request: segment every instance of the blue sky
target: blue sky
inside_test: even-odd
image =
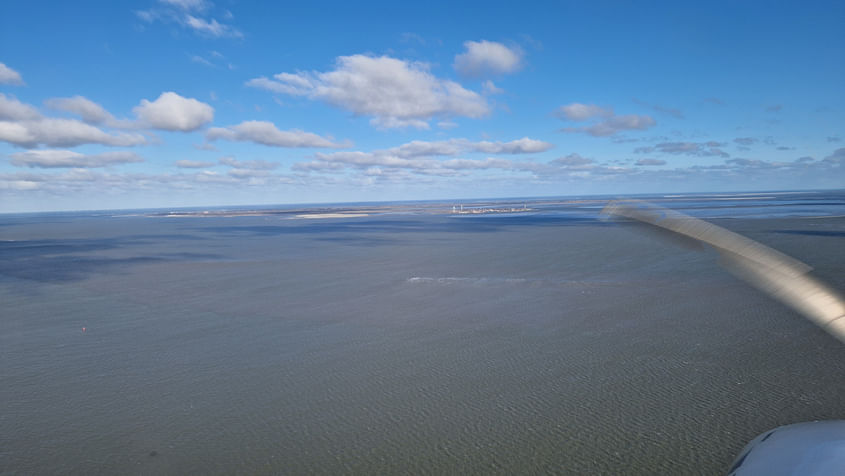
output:
[[[189,0],[149,0],[132,2],[6,2],[0,16],[0,212],[528,196],[841,188],[845,185],[845,10],[843,2],[584,2],[308,3]]]

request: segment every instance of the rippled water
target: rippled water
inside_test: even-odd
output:
[[[845,418],[845,347],[800,317],[729,276],[710,253],[678,248],[619,223],[595,221],[595,203],[572,205],[536,203],[537,212],[504,216],[460,216],[416,211],[337,219],[297,220],[282,216],[179,218],[79,214],[0,216],[0,360],[0,471],[4,474],[342,474],[433,473],[720,474],[749,439],[778,425],[816,419]],[[770,213],[764,202],[739,214],[758,217],[717,222],[805,261],[835,289],[845,290],[845,218],[795,218],[793,211]],[[816,216],[834,215],[840,195],[814,201],[796,199],[789,210],[814,210]],[[716,203],[686,198],[685,208]]]

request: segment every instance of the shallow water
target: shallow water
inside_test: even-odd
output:
[[[3,304],[0,339],[0,472],[7,474],[273,474],[408,473],[721,474],[749,439],[780,424],[845,417],[845,347],[796,314],[741,283],[717,265],[714,254],[674,247],[626,224],[594,220],[598,201],[584,205],[533,203],[534,213],[464,216],[416,211],[337,219],[297,220],[284,216],[188,217],[100,214],[0,216],[0,300]],[[840,290],[845,289],[845,218],[797,218],[795,210],[811,216],[839,215],[842,195],[831,194],[774,208],[764,201],[716,223],[783,251],[815,267],[815,275]],[[704,199],[687,197],[679,209],[730,212]]]

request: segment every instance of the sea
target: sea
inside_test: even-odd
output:
[[[845,289],[845,191],[830,191],[570,197],[73,212],[0,215],[0,474],[160,475],[275,474],[506,474],[647,475],[724,474],[746,443],[765,430],[797,422],[845,418],[845,345],[795,312],[728,273],[712,250],[683,247],[628,222],[606,219],[599,212],[613,198],[637,198],[701,218],[779,250],[813,267],[812,275],[842,293]]]

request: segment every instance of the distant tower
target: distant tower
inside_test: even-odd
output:
[[[456,206],[453,205],[452,209],[452,213],[456,213]]]

